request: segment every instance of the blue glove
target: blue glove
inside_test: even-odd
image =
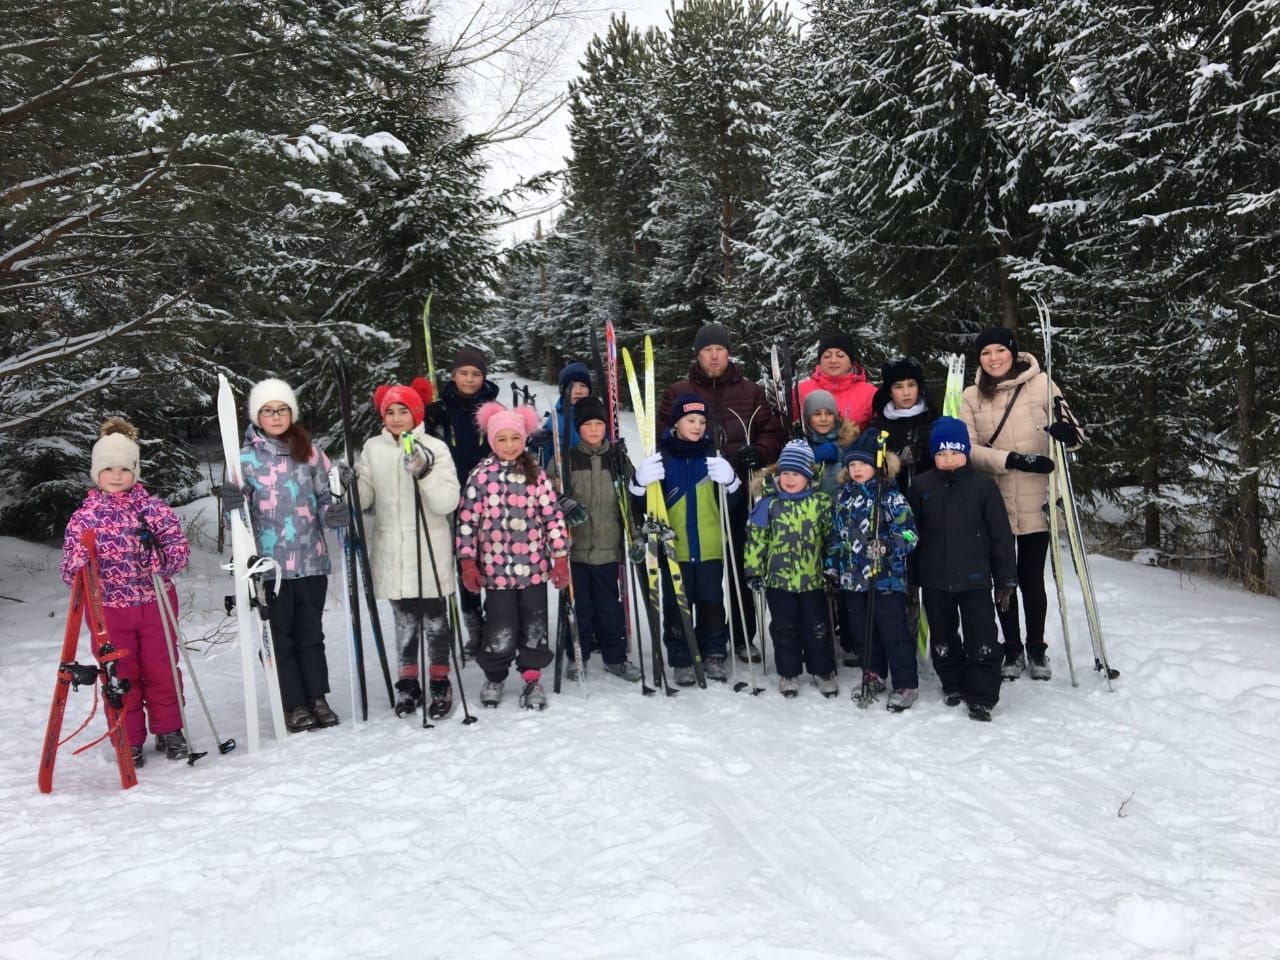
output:
[[[813,447],[813,453],[816,461],[826,463],[836,462],[839,457],[839,451],[835,442],[826,442]]]

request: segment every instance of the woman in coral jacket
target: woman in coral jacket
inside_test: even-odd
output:
[[[838,333],[828,333],[819,341],[818,362],[811,377],[798,384],[798,397],[801,405],[811,392],[820,389],[830,392],[837,402],[839,416],[857,424],[859,430],[866,430],[872,419],[876,386],[869,382],[866,369],[854,359],[855,349],[852,337]]]
[[[973,466],[995,477],[1016,539],[1018,585],[1026,623],[1025,652],[1016,599],[998,612],[1004,641],[1005,662],[1002,673],[1005,679],[1017,679],[1026,668],[1033,679],[1050,680],[1051,672],[1044,635],[1047,602],[1043,573],[1049,545],[1048,519],[1045,509],[1049,494],[1049,474],[1054,470],[1048,444],[1056,440],[1075,450],[1084,442],[1082,428],[1033,356],[1019,351],[1014,332],[999,326],[982,332],[975,341],[979,365],[976,383],[964,389],[960,414],[969,431]],[[1046,392],[1052,391],[1054,416],[1049,416]]]

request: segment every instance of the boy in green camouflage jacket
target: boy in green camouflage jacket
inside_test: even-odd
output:
[[[805,666],[824,697],[835,697],[838,693],[833,650],[828,638],[827,611],[822,566],[832,528],[833,505],[830,496],[811,487],[815,466],[814,454],[807,441],[797,440],[787,443],[780,456],[775,490],[762,498],[750,513],[744,563],[749,589],[765,593],[772,621],[770,629],[780,678],[780,692],[789,698],[798,695],[800,673]]]

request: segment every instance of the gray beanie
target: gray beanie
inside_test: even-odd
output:
[[[805,398],[802,409],[804,426],[808,427],[809,420],[813,413],[819,410],[829,410],[839,416],[839,409],[833,394],[824,389],[815,389]]]

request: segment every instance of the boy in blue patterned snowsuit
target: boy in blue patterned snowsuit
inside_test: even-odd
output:
[[[908,630],[906,608],[906,558],[918,542],[912,512],[893,480],[900,468],[896,456],[886,452],[884,474],[877,469],[877,435],[867,431],[844,454],[845,472],[836,499],[832,545],[827,557],[828,575],[839,584],[858,651],[867,649],[867,620],[872,580],[876,591],[869,659],[862,664],[872,691],[883,689],[883,677],[888,673],[894,686],[887,707],[896,712],[909,708],[918,696],[918,677],[914,644]]]

